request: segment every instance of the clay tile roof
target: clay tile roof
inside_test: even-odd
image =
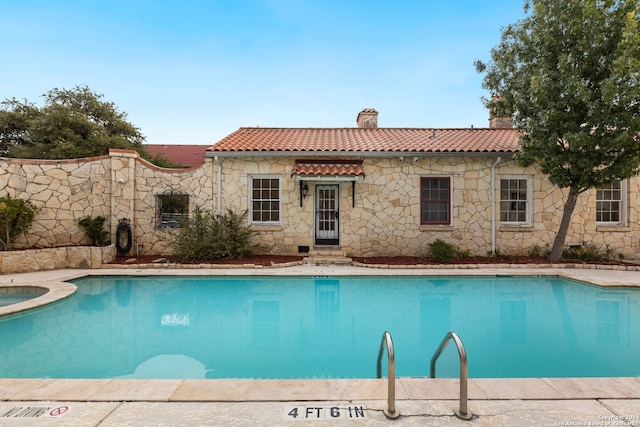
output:
[[[356,153],[396,152],[419,153],[516,153],[519,149],[519,140],[517,131],[513,129],[493,129],[485,128],[475,129],[469,128],[459,129],[403,128],[241,128],[209,147],[209,151],[218,153],[257,152],[317,152]]]
[[[362,160],[304,160],[296,160],[292,171],[291,175],[310,176],[364,176],[362,165]]]
[[[159,154],[177,164],[188,167],[198,166],[204,164],[206,152],[208,146],[204,145],[181,145],[159,144],[148,144],[146,147],[149,153],[154,156]]]

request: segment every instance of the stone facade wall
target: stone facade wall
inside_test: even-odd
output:
[[[259,242],[267,254],[297,254],[300,246],[314,247],[315,191],[316,185],[331,183],[339,186],[339,247],[351,256],[398,255],[424,255],[433,241],[440,238],[473,255],[486,255],[492,250],[491,168],[495,165],[495,249],[503,254],[527,254],[536,250],[543,252],[552,243],[560,223],[566,192],[553,186],[532,167],[524,168],[507,158],[496,164],[496,158],[487,156],[411,157],[366,157],[362,159],[365,176],[357,181],[354,188],[349,181],[306,181],[310,190],[301,207],[299,183],[291,173],[296,157],[221,157],[219,161],[208,157],[204,165],[188,169],[162,169],[144,161],[132,150],[112,150],[109,156],[63,161],[0,159],[0,193],[31,201],[39,210],[31,230],[17,241],[16,249],[40,247],[78,246],[91,243],[76,222],[84,216],[106,216],[114,243],[118,221],[124,217],[130,220],[133,233],[132,254],[162,255],[171,253],[172,234],[180,230],[157,228],[156,195],[169,192],[189,195],[191,213],[195,206],[224,213],[228,208],[238,212],[249,210],[250,177],[278,177],[281,183],[280,224],[251,226],[260,232]],[[622,226],[600,226],[595,221],[596,202],[594,190],[580,194],[566,241],[569,245],[593,244],[602,249],[606,247],[629,258],[640,254],[640,199],[640,180],[635,178],[626,182],[626,223]],[[449,226],[420,225],[420,177],[448,177],[451,181],[452,221]],[[514,226],[500,223],[500,178],[529,178],[532,195],[532,220],[530,224]]]
[[[222,158],[222,208],[248,209],[249,177],[263,175],[280,177],[282,183],[281,206],[281,224],[272,226],[254,226],[262,233],[260,241],[266,251],[273,254],[296,254],[299,246],[314,247],[314,186],[323,183],[339,184],[340,191],[340,248],[353,256],[426,255],[431,242],[439,238],[473,255],[485,256],[492,250],[491,169],[497,158],[478,156],[452,156],[448,157],[392,158],[364,158],[363,168],[366,176],[356,183],[354,198],[351,182],[307,181],[309,193],[301,208],[298,182],[290,175],[295,159],[282,157],[258,158]],[[560,224],[566,193],[552,185],[534,167],[522,168],[509,158],[495,165],[495,249],[502,254],[525,255],[537,251],[542,254],[552,243]],[[627,183],[628,206],[626,210],[627,222],[625,226],[597,226],[595,219],[595,189],[580,195],[571,223],[567,241],[568,245],[593,244],[602,249],[606,247],[629,258],[640,252],[640,229],[636,225],[640,216],[638,206],[639,180],[635,177]],[[444,226],[420,225],[420,177],[450,177],[452,184],[452,224]],[[532,197],[532,220],[530,224],[514,226],[500,223],[500,178],[530,178]]]
[[[88,244],[92,243],[76,222],[86,216],[104,216],[109,224],[111,217],[111,180],[108,173],[110,160],[108,156],[90,158],[58,161],[15,159],[0,158],[0,194],[31,201],[39,210],[27,235],[18,237],[15,248],[49,247]]]

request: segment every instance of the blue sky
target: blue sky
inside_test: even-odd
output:
[[[211,144],[242,126],[281,127],[354,127],[357,114],[362,108],[377,108],[380,127],[487,127],[489,115],[479,99],[487,95],[473,66],[474,59],[488,60],[490,49],[499,43],[501,28],[523,18],[522,0],[367,0],[76,0],[0,0],[0,33],[2,61],[0,68],[0,99],[16,97],[41,104],[42,94],[55,87],[64,88],[86,85],[128,114],[128,120],[141,129],[149,144]]]

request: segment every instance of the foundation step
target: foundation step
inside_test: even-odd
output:
[[[344,250],[334,249],[323,249],[321,250],[313,250],[309,251],[309,255],[303,259],[304,264],[313,265],[349,265],[352,263],[352,259],[350,257],[346,257],[346,253]]]

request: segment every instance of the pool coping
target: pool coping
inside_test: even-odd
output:
[[[0,316],[15,314],[35,308],[47,305],[64,299],[76,292],[77,287],[71,283],[52,281],[53,282],[23,283],[0,283],[0,294],[11,294],[13,290],[19,290],[23,293],[38,295],[35,297],[18,303],[0,307]]]
[[[160,402],[287,402],[375,400],[384,401],[387,397],[387,379],[248,380],[242,379],[133,380],[129,379],[0,379],[0,401],[62,401],[93,402],[116,401]],[[502,268],[498,267],[437,269],[372,269],[353,266],[317,266],[297,265],[284,268],[244,269],[239,268],[221,269],[134,269],[60,270],[0,276],[0,286],[48,286],[51,290],[47,295],[69,285],[65,280],[94,275],[216,275],[239,276],[309,275],[406,276],[509,276],[540,275],[572,279],[603,287],[640,287],[640,274],[634,270],[578,268]],[[640,377],[600,377],[596,378],[469,378],[469,400],[553,400],[598,399],[640,399]],[[454,400],[459,398],[459,380],[400,377],[396,381],[396,399],[400,401],[419,400]],[[41,297],[21,303],[33,302]]]

